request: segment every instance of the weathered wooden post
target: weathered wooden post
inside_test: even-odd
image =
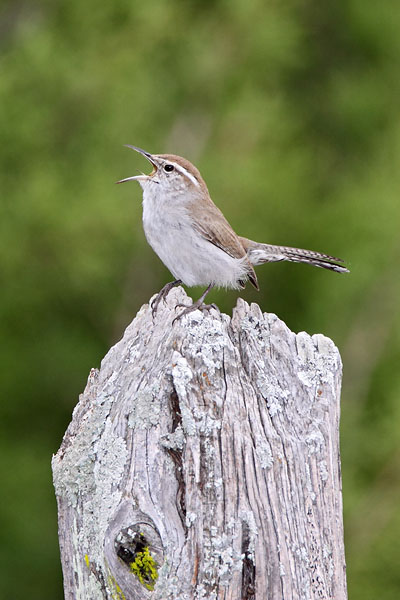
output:
[[[262,314],[258,306],[239,301],[231,319],[213,309],[204,313],[196,311],[172,325],[176,303],[189,301],[182,288],[173,290],[153,318],[148,305],[143,306],[121,340],[106,355],[99,371],[93,369],[58,452],[52,460],[59,515],[59,533],[66,599],[187,600],[197,599],[262,600],[343,600],[347,597],[343,537],[339,441],[340,355],[332,341],[321,335],[294,334],[273,314]]]

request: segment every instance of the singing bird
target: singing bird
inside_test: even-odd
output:
[[[323,253],[291,247],[259,243],[237,235],[211,198],[206,185],[197,168],[185,158],[170,154],[153,154],[134,146],[126,145],[144,156],[154,166],[150,175],[142,174],[126,178],[116,182],[136,181],[141,185],[143,192],[143,226],[147,241],[176,279],[164,286],[155,299],[152,306],[154,315],[160,302],[174,286],[182,283],[188,286],[207,286],[200,298],[190,306],[182,305],[184,309],[177,318],[198,308],[209,308],[203,302],[207,294],[214,286],[237,289],[244,288],[247,280],[258,290],[258,282],[254,267],[268,262],[287,261],[304,263],[342,273],[349,272],[342,260]]]

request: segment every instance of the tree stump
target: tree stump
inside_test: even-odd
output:
[[[273,314],[262,313],[258,305],[238,300],[232,319],[214,309],[194,312],[171,324],[180,309],[175,304],[190,301],[181,287],[171,291],[153,318],[149,305],[143,306],[120,340],[103,359],[100,370],[93,369],[52,466],[59,513],[59,533],[66,599],[185,600],[203,599],[248,600],[343,600],[347,598],[343,536],[339,438],[341,358],[333,342],[322,335],[294,334]]]

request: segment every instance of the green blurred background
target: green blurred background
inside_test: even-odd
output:
[[[91,366],[96,366],[139,309],[171,277],[144,240],[141,223],[141,192],[136,184],[115,187],[114,181],[148,168],[145,160],[122,146],[129,142],[153,152],[182,154],[199,166],[213,197],[238,232],[255,240],[320,250],[346,258],[352,272],[347,277],[302,265],[278,264],[257,268],[261,293],[248,289],[240,295],[282,318],[295,331],[321,332],[335,339],[344,361],[341,438],[349,597],[353,600],[397,600],[400,596],[400,324],[399,320],[400,130],[400,7],[397,1],[350,0],[346,2],[233,0],[201,1],[156,0],[99,2],[92,0],[4,0],[0,10],[1,296],[1,364],[0,445],[1,491],[0,598],[42,600],[63,598],[50,458],[58,448]],[[214,292],[209,297],[229,313],[236,301],[237,292]]]

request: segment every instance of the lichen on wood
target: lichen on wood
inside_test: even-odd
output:
[[[172,323],[177,313],[176,304],[189,302],[182,288],[172,290],[153,318],[149,305],[143,306],[121,339],[103,359],[100,370],[92,370],[59,451],[52,460],[59,514],[59,533],[66,599],[187,600],[242,600],[322,599],[346,600],[339,446],[340,355],[332,341],[321,335],[294,334],[275,315],[262,313],[258,306],[239,300],[231,318],[214,310],[196,311]],[[144,553],[154,569],[153,577],[142,575]]]

